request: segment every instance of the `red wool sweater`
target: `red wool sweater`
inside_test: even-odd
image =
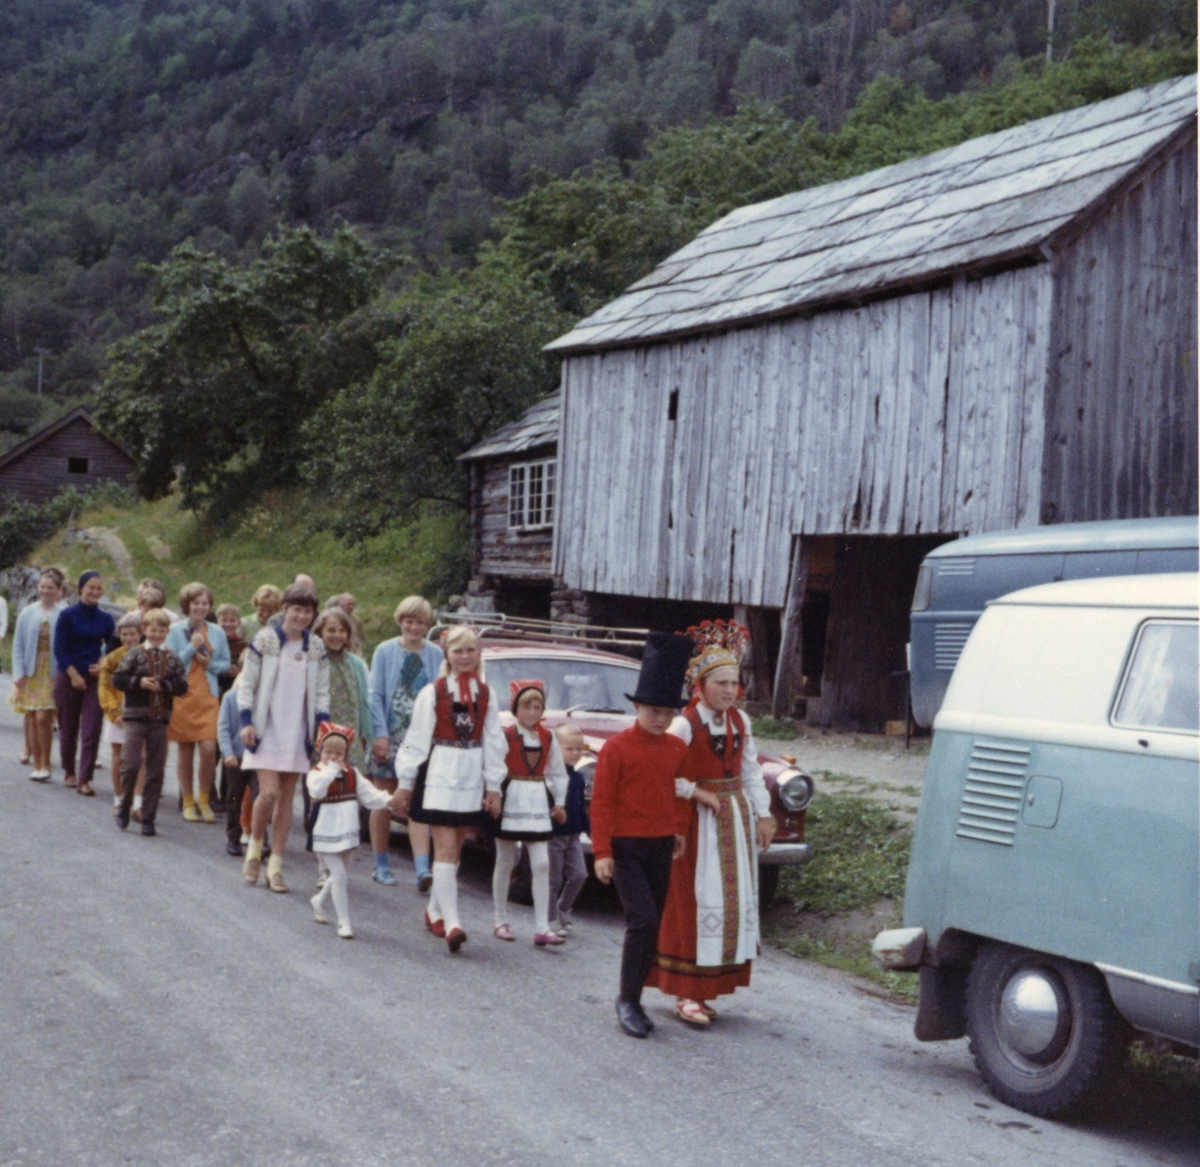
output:
[[[680,739],[668,733],[653,736],[636,724],[611,738],[602,748],[597,761],[590,812],[594,858],[607,858],[612,856],[611,841],[613,837],[663,837],[676,834],[677,806],[674,783],[676,777],[682,776],[687,747]]]

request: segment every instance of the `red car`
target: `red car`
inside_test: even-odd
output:
[[[505,700],[512,680],[539,679],[546,685],[546,725],[551,728],[569,719],[582,729],[588,749],[578,768],[588,780],[588,800],[596,758],[605,740],[634,723],[634,707],[624,694],[635,691],[640,663],[628,657],[566,641],[519,637],[501,629],[483,629],[480,636],[486,681],[501,700]],[[776,891],[781,866],[807,863],[812,857],[811,846],[804,842],[806,810],[814,790],[813,779],[795,766],[795,759],[758,754],[777,827],[771,847],[760,855],[760,902],[769,905]],[[509,724],[514,720],[506,711],[501,717]],[[584,836],[585,851],[590,855],[590,841]]]

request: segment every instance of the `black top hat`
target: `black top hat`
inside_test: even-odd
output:
[[[635,694],[626,694],[627,699],[640,704],[668,708],[679,708],[687,704],[687,699],[683,694],[685,675],[695,648],[691,637],[670,633],[650,632],[647,637],[637,688]]]

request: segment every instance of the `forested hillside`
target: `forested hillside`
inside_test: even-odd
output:
[[[379,272],[380,287],[410,287],[417,272],[471,267],[483,240],[503,238],[508,262],[540,269],[558,310],[577,315],[730,205],[941,141],[929,132],[950,116],[949,139],[988,128],[987,119],[941,100],[952,94],[986,95],[1030,78],[1046,44],[1045,0],[409,0],[8,0],[0,12],[0,445],[10,444],[65,404],[94,394],[108,345],[151,322],[151,277],[138,265],[161,262],[183,240],[240,270],[276,224],[309,224],[322,234],[349,223],[372,248],[387,248],[416,262]],[[1070,104],[1192,67],[1196,9],[1188,0],[1058,0],[1056,53],[1078,56],[1081,41],[1109,54],[1140,44],[1149,55],[1100,68],[1053,99]],[[1043,90],[1028,113],[1007,108],[1000,123],[1043,112]],[[907,136],[878,126],[908,113]],[[39,355],[44,359],[45,396],[35,396]],[[503,200],[526,197],[498,221]]]

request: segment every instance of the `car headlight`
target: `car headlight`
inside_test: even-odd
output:
[[[813,779],[807,774],[797,770],[788,770],[779,775],[776,790],[780,803],[789,814],[796,814],[806,809],[812,799],[815,789]]]

